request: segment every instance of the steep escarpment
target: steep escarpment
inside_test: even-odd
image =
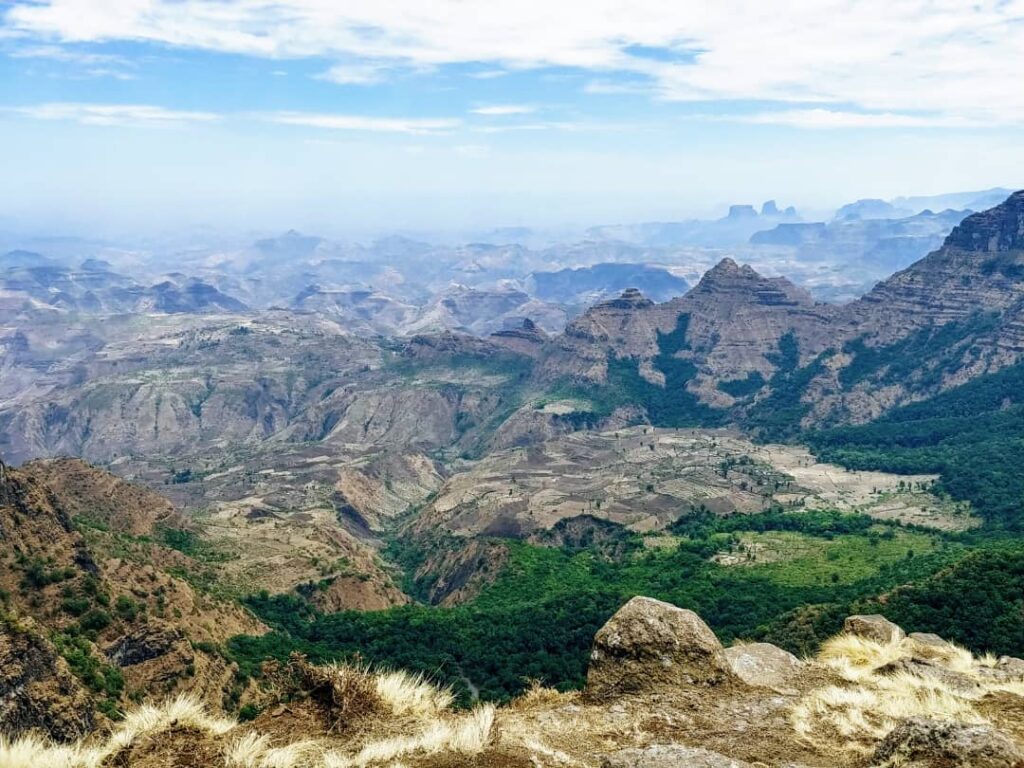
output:
[[[262,632],[262,625],[241,609],[199,593],[178,575],[190,571],[189,557],[131,533],[142,529],[153,535],[158,524],[170,520],[167,502],[146,503],[154,498],[144,490],[127,488],[112,476],[76,462],[37,463],[18,470],[0,464],[0,595],[3,601],[0,642],[5,668],[0,724],[40,729],[58,739],[75,738],[105,715],[112,715],[127,702],[187,691],[218,707],[229,704],[237,669],[214,649],[237,632]],[[124,515],[104,502],[104,497],[124,506]]]
[[[880,341],[892,340],[919,327],[962,320],[980,311],[1017,314],[1024,292],[1024,194],[1022,190],[996,208],[969,216],[948,236],[942,247],[918,262],[881,283],[863,298],[849,307],[849,316],[858,323],[859,331],[876,335]]]
[[[553,344],[553,350],[542,369],[547,376],[576,375],[600,383],[607,383],[609,361],[634,360],[639,377],[659,386],[665,386],[666,369],[680,360],[694,368],[682,387],[705,403],[724,409],[737,399],[718,385],[735,381],[758,381],[755,392],[779,367],[773,359],[783,338],[788,335],[798,339],[800,360],[805,362],[828,347],[834,308],[817,303],[804,291],[783,278],[767,278],[727,257],[706,273],[699,283],[684,296],[656,305],[635,291],[625,292],[621,298],[592,307],[568,327],[564,336]]]

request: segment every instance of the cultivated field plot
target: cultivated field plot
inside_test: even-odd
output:
[[[426,519],[459,534],[526,535],[535,530],[549,528],[563,519],[586,514],[621,524],[641,533],[660,530],[688,511],[704,508],[717,513],[756,513],[778,504],[788,508],[841,510],[947,530],[965,529],[978,523],[966,507],[941,498],[928,490],[937,477],[928,475],[901,476],[877,472],[856,472],[820,462],[799,446],[757,445],[731,432],[714,430],[676,430],[635,427],[606,432],[579,432],[528,447],[496,453],[466,467],[449,478],[427,510]]]

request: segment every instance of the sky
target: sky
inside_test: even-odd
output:
[[[1024,185],[1024,0],[797,0],[765,3],[742,0],[8,0],[0,3],[0,227],[22,222],[56,231],[141,232],[196,227],[345,231],[580,225],[721,215],[729,204],[768,200],[822,209],[858,199]]]

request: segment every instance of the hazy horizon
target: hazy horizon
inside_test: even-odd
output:
[[[354,231],[457,230],[507,226],[558,227],[721,215],[728,204],[767,201],[823,210],[857,199],[1024,186],[1023,145],[1024,4],[1017,2],[953,3],[801,2],[779,7],[737,1],[692,9],[653,3],[432,3],[428,8],[403,0],[374,5],[304,0],[273,3],[199,0],[183,6],[170,0],[16,0],[0,13],[0,138],[6,150],[1,222],[80,233],[153,233],[206,226],[225,231],[301,229],[335,235]]]

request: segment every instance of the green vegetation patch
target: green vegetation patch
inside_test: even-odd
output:
[[[939,489],[956,499],[967,500],[989,523],[1019,531],[1024,528],[1024,403],[1024,362],[980,378],[927,400],[902,407],[869,424],[828,429],[810,433],[806,438],[818,458],[854,469],[866,469],[902,473],[932,473],[941,475]]]
[[[844,352],[854,356],[852,361],[839,372],[839,379],[844,388],[848,389],[865,380],[872,379],[879,384],[899,383],[921,389],[929,389],[939,385],[944,375],[960,367],[965,343],[974,337],[994,329],[998,320],[997,313],[980,313],[965,320],[921,328],[891,345],[869,347],[863,338],[854,339],[844,346]],[[926,373],[918,375],[923,361],[931,361]]]
[[[644,407],[651,425],[663,427],[719,426],[726,422],[727,412],[704,404],[687,387],[698,371],[692,361],[676,356],[679,352],[690,349],[686,337],[690,318],[687,313],[678,316],[676,329],[668,333],[659,332],[657,337],[659,352],[652,361],[655,368],[663,374],[665,381],[663,386],[649,382],[639,372],[640,361],[635,358],[609,358],[607,366],[607,382],[601,386],[561,391],[567,397],[576,397],[588,400],[594,404],[593,415],[581,418],[593,420],[597,416],[610,414],[616,408],[630,405]]]
[[[960,553],[960,545],[939,535],[907,530],[855,515],[774,512],[720,518],[705,512],[687,515],[673,529],[677,545],[651,548],[628,547],[616,558],[597,547],[546,548],[515,541],[502,541],[509,550],[508,562],[498,579],[470,603],[448,609],[417,605],[372,613],[347,612],[324,615],[296,597],[259,595],[246,603],[276,631],[262,637],[238,637],[229,642],[229,651],[247,674],[257,674],[260,660],[268,656],[283,659],[296,648],[318,661],[359,656],[365,661],[423,671],[456,689],[468,704],[471,682],[485,699],[504,700],[521,691],[531,677],[563,689],[582,686],[594,632],[629,598],[643,593],[697,611],[725,641],[761,635],[770,624],[802,606],[856,600],[905,583],[908,572],[931,573]],[[713,560],[747,534],[763,535],[766,530],[803,540],[805,548],[795,559],[745,568],[722,566]],[[403,553],[408,566],[421,562],[421,554],[408,547]],[[849,574],[834,581],[831,574],[842,568]]]

